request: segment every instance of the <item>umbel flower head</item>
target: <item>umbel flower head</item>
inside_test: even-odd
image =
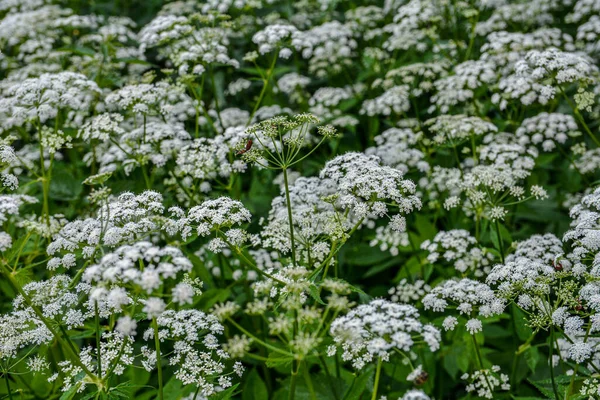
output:
[[[433,264],[446,263],[453,265],[456,270],[464,274],[472,272],[476,276],[482,276],[489,271],[491,262],[494,258],[492,253],[480,248],[477,244],[477,240],[471,236],[468,231],[460,229],[456,229],[448,231],[441,231],[437,233],[433,240],[425,240],[420,247],[428,252],[427,260]]]
[[[456,308],[460,315],[465,315],[469,320],[466,325],[467,329],[470,333],[474,333],[482,329],[482,322],[476,318],[476,313],[483,318],[502,314],[505,307],[504,301],[496,297],[495,293],[487,284],[466,278],[459,280],[448,280],[433,288],[422,300],[425,309],[431,309],[436,312],[444,312],[448,307]],[[453,330],[457,322],[456,317],[452,316],[446,319],[443,325],[446,330]]]
[[[76,112],[84,114],[89,110],[93,100],[101,92],[96,83],[81,74],[70,72],[62,72],[55,74],[43,74],[39,77],[27,79],[8,88],[0,100],[0,109],[5,116],[1,126],[6,129],[11,127],[20,126],[27,122],[37,119],[42,123],[50,119],[55,118],[60,110],[66,110],[69,114],[69,119],[77,121]]]
[[[279,116],[264,120],[249,127],[245,133],[252,142],[244,141],[239,143],[237,155],[241,155],[243,159],[257,164],[262,167],[270,166],[282,169],[287,169],[306,157],[299,154],[300,149],[314,141],[310,131],[320,120],[312,114],[306,113],[292,116]],[[311,153],[326,139],[338,136],[336,129],[331,125],[317,127],[317,133],[322,137]]]
[[[388,203],[392,202],[399,212],[405,214],[421,208],[421,202],[416,193],[416,186],[412,181],[403,179],[402,172],[394,168],[381,165],[378,156],[368,156],[363,153],[350,152],[330,160],[320,172],[321,179],[330,179],[338,189],[338,203],[342,209],[349,209],[360,218],[371,218],[380,217],[388,213]]]
[[[354,368],[361,369],[367,364],[371,363],[376,357],[387,362],[395,349],[409,354],[415,346],[415,342],[423,340],[432,352],[439,349],[441,338],[440,332],[434,326],[422,324],[419,320],[419,314],[416,308],[410,305],[394,303],[383,299],[376,299],[367,304],[360,305],[353,309],[347,314],[334,320],[331,325],[330,332],[336,346],[340,346],[342,350],[342,360],[351,362]],[[329,354],[335,354],[335,346],[329,348]]]

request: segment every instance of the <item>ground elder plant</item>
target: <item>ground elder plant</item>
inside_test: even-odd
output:
[[[255,400],[599,399],[600,385],[600,4],[597,0],[467,1],[384,0],[378,1],[138,1],[0,0],[0,399],[116,399]]]

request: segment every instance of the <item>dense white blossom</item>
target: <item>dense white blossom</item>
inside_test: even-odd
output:
[[[342,348],[342,360],[351,362],[354,368],[361,369],[375,358],[380,358],[387,362],[394,349],[409,353],[415,345],[415,340],[422,340],[427,344],[431,351],[436,351],[439,347],[441,338],[438,330],[432,326],[422,324],[419,320],[419,314],[413,306],[393,303],[386,300],[376,299],[367,304],[361,305],[350,311],[347,315],[338,318],[332,323],[330,332],[335,343]]]

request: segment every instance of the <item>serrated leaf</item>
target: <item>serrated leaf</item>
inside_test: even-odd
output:
[[[549,398],[555,398],[554,391],[552,387],[552,383],[551,379],[539,381],[533,381],[532,379],[528,379],[529,382],[538,389],[541,393]],[[556,384],[556,389],[558,393],[566,393],[567,388],[557,383]]]
[[[316,285],[312,284],[310,284],[309,289],[309,294],[311,298],[312,298],[318,303],[322,305],[326,305],[326,303],[322,300],[320,296],[319,289]]]

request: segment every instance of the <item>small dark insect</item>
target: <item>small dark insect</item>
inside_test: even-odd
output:
[[[246,144],[244,149],[240,150],[235,154],[237,155],[241,155],[245,153],[251,149],[253,143],[252,139],[248,139],[247,143]]]
[[[423,371],[414,379],[414,383],[419,386],[422,385],[427,382],[429,375],[426,371]]]
[[[556,262],[555,264],[554,262],[554,267],[556,271],[562,271],[563,269],[563,267],[561,263],[560,262]]]
[[[581,300],[577,299],[578,303],[575,307],[576,312],[577,311],[581,311],[583,309],[583,305],[581,304]]]

